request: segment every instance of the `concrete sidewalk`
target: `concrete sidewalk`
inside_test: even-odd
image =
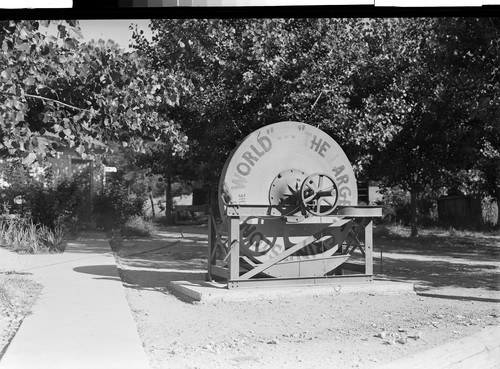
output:
[[[33,307],[32,314],[25,318],[3,357],[0,361],[0,369],[119,369],[148,369],[149,365],[124,293],[124,289],[110,247],[103,234],[93,233],[74,242],[70,242],[63,254],[37,255],[18,255],[0,249],[0,267],[18,272],[30,273],[35,280],[44,286],[40,297]]]

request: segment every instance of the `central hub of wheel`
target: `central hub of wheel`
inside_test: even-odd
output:
[[[306,173],[302,171],[294,169],[288,169],[279,173],[272,182],[269,192],[269,203],[272,205],[277,205],[280,212],[284,215],[291,215],[299,211],[300,211],[300,191],[301,185],[306,177]]]
[[[316,173],[307,177],[303,182],[300,189],[300,202],[308,212],[315,216],[324,216],[333,212],[337,204],[338,198],[338,188],[336,182],[328,175],[320,173]]]

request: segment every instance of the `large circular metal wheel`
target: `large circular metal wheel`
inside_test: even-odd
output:
[[[301,186],[300,193],[301,202],[305,209],[311,214],[315,216],[325,216],[331,214],[335,209],[338,199],[338,189],[334,180],[329,176],[325,174],[316,173],[307,177],[303,182]]]
[[[314,173],[320,173],[335,181],[337,188],[337,200],[333,205],[357,206],[357,188],[356,179],[351,165],[340,145],[327,134],[316,127],[304,123],[287,121],[261,127],[246,137],[232,152],[228,158],[221,174],[219,185],[219,200],[220,213],[224,217],[226,204],[243,205],[276,205],[283,216],[301,215],[300,187],[306,178]],[[320,224],[306,224],[302,227],[290,227],[286,218],[263,218],[249,217],[240,221],[240,251],[254,262],[262,263],[325,227]],[[323,198],[332,203],[331,197],[321,195],[320,214],[330,206]],[[301,257],[309,258],[322,257],[312,252]],[[335,236],[337,240],[341,238],[340,234]]]

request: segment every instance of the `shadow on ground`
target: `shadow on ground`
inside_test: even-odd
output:
[[[405,280],[418,280],[420,286],[426,288],[434,288],[453,287],[471,289],[480,289],[492,291],[500,291],[500,237],[464,237],[452,236],[446,237],[429,235],[415,239],[375,239],[375,254],[378,260],[374,270],[389,277]],[[380,250],[383,250],[382,265],[380,263]]]
[[[500,291],[500,270],[498,237],[446,237],[424,236],[415,241],[410,239],[375,239],[375,273],[385,278],[412,282],[416,284],[421,291],[436,290],[444,288],[456,288],[470,291],[476,289],[493,293]],[[204,280],[207,262],[207,225],[203,226],[166,227],[162,229],[157,237],[150,239],[126,241],[117,256],[120,273],[124,283],[137,288],[166,287],[170,281],[183,280]],[[380,262],[380,249],[383,250],[382,266]]]
[[[140,289],[161,288],[166,288],[169,286],[169,282],[174,281],[199,280],[204,280],[206,275],[205,271],[194,272],[182,271],[167,271],[161,270],[157,271],[145,270],[131,270],[121,269],[120,273],[123,283],[128,287]]]
[[[478,288],[496,291],[500,291],[500,277],[498,265],[482,263],[476,265],[472,260],[470,264],[460,263],[455,263],[452,261],[433,261],[428,259],[422,260],[412,259],[410,254],[406,259],[395,259],[388,257],[384,257],[383,262],[383,274],[388,277],[396,278],[402,280],[418,280],[420,285],[427,287],[445,287]],[[375,270],[380,270],[380,264]]]
[[[93,278],[95,279],[108,280],[121,281],[119,274],[118,274],[116,265],[96,265],[82,266],[73,268],[74,271],[80,273],[89,274],[97,277]]]
[[[206,275],[207,253],[207,228],[205,224],[200,226],[188,226],[162,227],[157,236],[147,239],[133,239],[124,241],[122,246],[116,254],[117,263],[120,275],[125,286],[138,289],[167,288],[170,281],[189,280],[204,280]]]

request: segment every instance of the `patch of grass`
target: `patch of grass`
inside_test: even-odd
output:
[[[23,319],[31,313],[33,304],[35,303],[42,289],[41,285],[14,272],[8,272],[10,273],[0,274],[0,354],[1,359],[7,348],[12,338],[17,331]]]
[[[28,253],[32,254],[54,252],[60,252],[64,251],[67,232],[62,226],[56,226],[53,230],[45,226],[35,224],[31,221],[15,219],[10,221],[0,221],[0,246],[4,247],[18,253]]]
[[[451,228],[441,228],[435,227],[419,229],[419,237],[410,237],[410,227],[387,225],[374,227],[374,235],[378,240],[374,243],[378,247],[383,247],[384,251],[403,252],[429,252],[470,253],[481,254],[488,258],[500,256],[500,233],[498,230],[486,232],[463,230],[458,230]]]
[[[123,239],[127,238],[150,237],[156,235],[157,229],[155,225],[152,220],[145,218],[141,216],[133,216],[121,227],[114,228],[107,232],[107,238],[112,250],[117,253],[120,251],[123,246]]]
[[[56,226],[53,230],[47,227],[41,227],[40,237],[45,246],[51,251],[60,252],[64,252],[66,245],[66,241],[68,234],[67,230],[62,226]]]
[[[495,238],[500,237],[500,230],[484,231],[460,230],[455,229],[452,227],[445,228],[437,227],[427,227],[425,228],[419,228],[419,237],[415,238],[415,242],[419,239],[440,238],[448,238],[452,237],[461,238]],[[405,226],[400,224],[391,224],[389,225],[379,225],[375,226],[373,231],[374,237],[380,238],[399,239],[403,239],[410,238],[411,231],[409,226]]]
[[[397,239],[406,238],[410,237],[410,231],[409,227],[406,227],[400,224],[394,224],[390,225],[378,225],[374,227],[373,232],[374,237],[378,238],[382,238]]]
[[[27,314],[30,312],[32,304],[39,294],[42,288],[41,285],[14,272],[8,272],[10,273],[0,274],[0,306],[15,310],[18,313]]]

